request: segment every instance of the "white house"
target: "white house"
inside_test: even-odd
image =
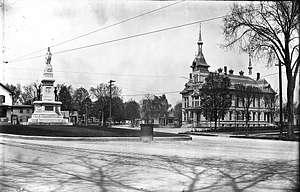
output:
[[[11,123],[11,115],[13,100],[12,102],[13,96],[13,92],[10,90],[5,86],[1,83],[0,84],[0,124],[4,124]]]

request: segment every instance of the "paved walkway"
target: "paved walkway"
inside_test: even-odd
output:
[[[1,191],[73,191],[101,191],[106,192],[113,191],[162,191],[166,192],[201,191],[286,191],[294,188],[298,171],[298,143],[294,142],[242,139],[219,137],[194,136],[192,141],[155,141],[151,142],[131,141],[60,141],[38,140],[26,140],[19,138],[8,138],[0,137],[1,157],[0,187]]]

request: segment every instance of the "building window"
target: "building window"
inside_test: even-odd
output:
[[[258,96],[258,107],[260,107],[260,96]]]
[[[196,106],[195,105],[195,97],[192,97],[192,107]]]
[[[0,95],[0,104],[5,103],[5,96],[4,95]]]
[[[20,113],[23,113],[23,109],[20,109]]]
[[[7,109],[0,108],[0,117],[6,117],[7,113]]]
[[[253,107],[255,107],[255,96],[253,99]]]
[[[229,114],[229,120],[232,120],[232,111],[230,111]]]
[[[30,109],[27,109],[27,113],[30,113]]]
[[[195,99],[195,107],[199,107],[200,106],[199,97],[200,96],[196,96]]]
[[[198,82],[198,75],[196,75],[198,74],[194,75],[194,82]]]
[[[184,99],[184,106],[185,108],[189,107],[189,99],[190,98],[186,97]]]
[[[242,116],[240,111],[238,111],[236,112],[237,118],[237,120],[242,120]]]
[[[252,116],[254,122],[255,120],[255,112],[253,112],[253,118]]]
[[[239,96],[236,96],[236,102],[235,106],[238,107],[239,107]]]

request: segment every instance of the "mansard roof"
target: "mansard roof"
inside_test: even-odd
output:
[[[243,84],[249,86],[249,85],[259,87],[262,91],[264,93],[269,93],[276,94],[276,93],[272,88],[270,84],[264,78],[257,81],[248,76],[234,75],[227,75],[230,79],[232,84],[231,89],[234,89],[234,85],[237,84]],[[194,84],[192,79],[190,79],[186,84],[184,89],[179,93],[182,94],[190,92],[193,92],[193,87],[201,88],[199,87],[202,87],[198,84]]]

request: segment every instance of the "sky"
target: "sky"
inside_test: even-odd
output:
[[[182,100],[179,92],[183,90],[191,71],[190,67],[197,51],[197,44],[199,33],[199,24],[197,23],[182,27],[118,41],[113,41],[118,39],[176,26],[201,21],[226,15],[229,11],[234,2],[230,1],[116,1],[78,0],[70,1],[64,0],[24,1],[4,0],[4,8],[1,12],[1,24],[2,28],[1,38],[4,48],[0,59],[9,63],[1,63],[1,82],[4,83],[25,85],[42,80],[45,66],[45,56],[47,47],[51,47],[52,57],[51,63],[54,71],[55,84],[62,84],[71,85],[75,89],[81,87],[88,89],[114,79],[114,84],[122,89],[122,95],[124,102],[131,99],[139,102],[145,94],[166,95],[169,102],[173,106]],[[222,32],[222,18],[201,23],[202,30],[203,50],[206,61],[210,66],[209,70],[214,71],[226,65],[228,69],[233,69],[236,75],[242,69],[248,76],[248,55],[244,53],[239,53],[238,49],[232,50],[221,49],[220,45],[224,42]],[[252,61],[254,79],[257,72],[270,83],[274,90],[278,92],[278,67],[267,67],[262,63]],[[162,9],[114,26],[107,27],[120,22],[168,5],[172,5]],[[283,95],[286,96],[286,76],[283,72]],[[35,53],[26,57],[18,58],[31,53]],[[71,39],[87,34],[83,37],[72,40]],[[84,46],[88,47],[81,49],[75,49]],[[234,3],[249,3],[244,1]],[[97,46],[88,46],[99,43]],[[88,33],[98,30],[97,32],[88,34]]]

